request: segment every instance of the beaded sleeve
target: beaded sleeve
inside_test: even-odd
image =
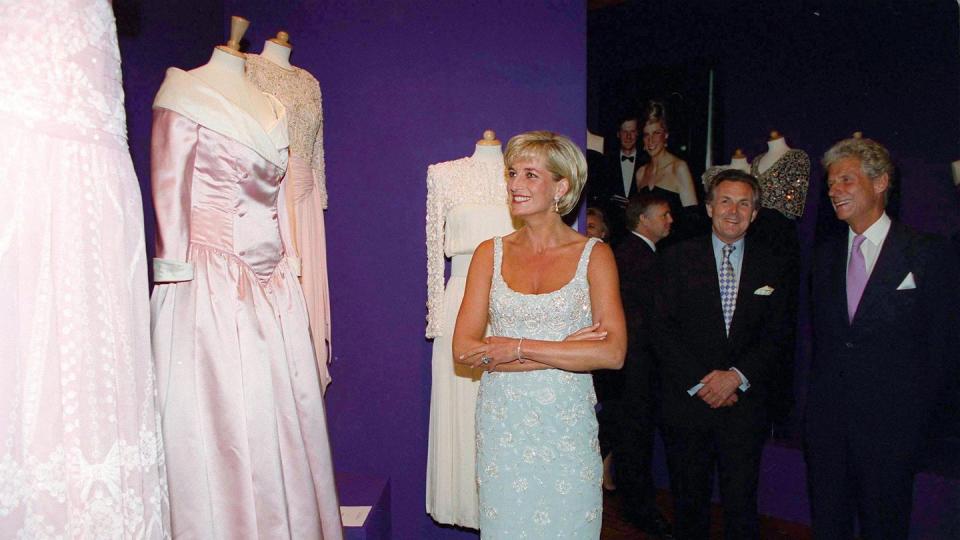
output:
[[[426,226],[427,262],[427,319],[426,338],[434,338],[440,336],[443,317],[444,261],[444,236],[443,232],[445,216],[443,189],[445,184],[437,170],[437,165],[428,166],[427,181],[428,190],[427,195]]]
[[[328,195],[326,186],[325,165],[325,156],[323,142],[323,111],[321,90],[318,81],[314,80],[316,87],[315,96],[319,119],[314,141],[311,163],[315,181],[323,209],[327,209],[328,205]]]

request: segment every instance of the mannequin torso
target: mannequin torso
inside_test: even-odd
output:
[[[215,49],[209,63],[189,71],[192,76],[196,77],[252,116],[265,130],[269,130],[277,118],[271,100],[255,86],[246,80],[244,73],[245,59],[219,50]]]
[[[283,46],[269,40],[265,42],[261,56],[282,68],[290,70],[294,70],[294,66],[288,61],[292,50],[289,46]]]
[[[484,161],[488,161],[503,164],[503,159],[502,149],[499,144],[493,145],[477,144],[472,158]]]
[[[733,158],[729,164],[729,168],[736,169],[745,172],[750,173],[750,165],[746,157],[741,158]]]
[[[791,149],[787,144],[784,137],[777,135],[771,138],[768,142],[768,150],[760,159],[758,163],[758,172],[762,174],[766,171]]]

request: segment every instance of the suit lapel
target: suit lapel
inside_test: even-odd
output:
[[[846,277],[848,232],[838,238],[833,247],[831,261],[832,267],[828,269],[829,282],[832,289],[828,297],[833,304],[833,308],[836,313],[837,320],[849,326],[850,322],[848,313],[847,304]]]
[[[758,284],[760,273],[759,265],[757,259],[757,246],[752,243],[748,245],[748,242],[744,241],[740,275],[734,312],[730,327],[729,338],[731,343],[736,336],[738,329],[742,326],[742,322],[746,317],[746,310],[749,297],[758,286],[763,286]]]
[[[705,276],[710,276],[710,279],[705,279],[706,286],[703,292],[703,299],[704,305],[708,306],[712,328],[710,331],[717,332],[725,341],[727,337],[724,322],[722,305],[720,293],[719,278],[712,241],[712,235],[707,235],[703,246],[696,252],[703,255],[695,266]]]
[[[908,242],[907,236],[898,225],[894,222],[882,246],[880,253],[868,280],[855,315],[852,325],[858,324],[877,309],[878,304],[882,303],[887,296],[894,293],[900,282],[909,271],[906,254],[907,254]]]

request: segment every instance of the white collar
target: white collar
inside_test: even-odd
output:
[[[882,244],[888,234],[892,224],[891,218],[884,212],[872,225],[865,230],[863,234],[873,245],[878,246]],[[853,239],[856,235],[852,229],[848,229],[848,246],[852,245]]]
[[[288,156],[288,123],[286,109],[274,96],[264,93],[272,102],[276,119],[268,131],[248,113],[197,77],[177,68],[169,68],[166,73],[166,77],[155,98],[152,108],[165,108],[182,115],[196,123],[247,146],[264,158],[282,169],[286,168]]]
[[[638,237],[642,240],[650,247],[652,251],[656,252],[656,247],[655,243],[645,236],[635,231],[629,231],[633,234]]]

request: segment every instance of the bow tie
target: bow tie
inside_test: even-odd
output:
[[[621,162],[629,160],[630,162],[634,162],[635,156],[631,156],[623,155],[621,157]]]

